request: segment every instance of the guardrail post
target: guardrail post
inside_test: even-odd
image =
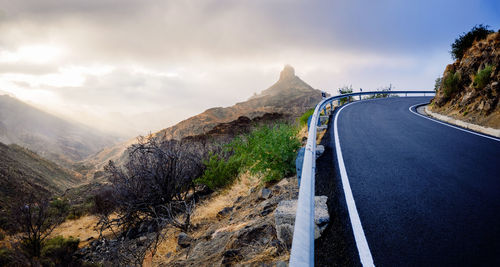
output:
[[[407,97],[407,93],[405,93],[405,97]]]

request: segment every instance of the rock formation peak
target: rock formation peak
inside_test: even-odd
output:
[[[288,80],[295,77],[295,73],[294,68],[290,65],[287,64],[281,72],[279,81]]]

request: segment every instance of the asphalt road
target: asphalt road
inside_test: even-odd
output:
[[[429,101],[428,97],[401,97],[358,102],[344,108],[338,116],[338,129],[343,158],[359,216],[375,265],[380,266],[500,266],[500,142],[448,127],[411,113],[408,109],[412,105]],[[331,162],[338,169],[336,160]]]

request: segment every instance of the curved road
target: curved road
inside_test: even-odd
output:
[[[500,266],[500,142],[449,127],[411,113],[409,107],[418,103],[428,102],[430,97],[400,97],[356,102],[342,109],[338,116],[338,131],[341,150],[348,178],[363,230],[375,265],[382,266]],[[335,168],[340,169],[335,160]]]

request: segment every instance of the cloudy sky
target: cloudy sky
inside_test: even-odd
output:
[[[46,110],[97,127],[129,136],[166,127],[213,106],[229,106],[267,88],[276,81],[284,64],[290,64],[295,67],[297,75],[314,87],[333,93],[341,86],[352,84],[354,88],[375,89],[391,84],[400,90],[431,89],[435,79],[443,72],[445,65],[451,63],[450,45],[459,34],[481,23],[490,25],[493,30],[500,29],[500,1],[425,0],[415,1],[380,0],[376,1],[336,0],[327,1],[305,0],[140,0],[64,0],[0,0],[0,90]]]

